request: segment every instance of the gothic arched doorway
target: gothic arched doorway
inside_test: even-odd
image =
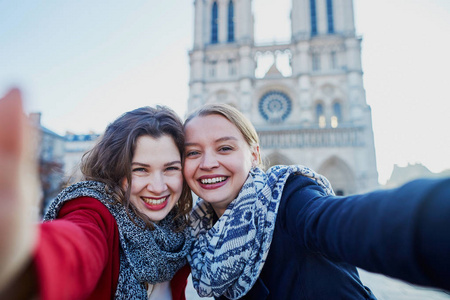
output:
[[[333,189],[337,195],[347,195],[352,194],[356,192],[356,185],[354,172],[351,169],[343,160],[335,156],[333,156],[326,160],[319,169],[318,172],[326,177],[331,182]]]

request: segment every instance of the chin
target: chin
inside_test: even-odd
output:
[[[173,208],[173,206],[170,210],[166,208],[163,209],[163,210],[149,214],[146,214],[149,219],[154,222],[158,222],[164,219],[170,212]]]

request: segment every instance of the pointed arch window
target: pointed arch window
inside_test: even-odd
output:
[[[330,54],[331,68],[332,69],[334,70],[338,68],[337,65],[337,55],[336,51],[332,51]]]
[[[315,71],[320,71],[321,67],[320,58],[320,54],[318,53],[313,53],[312,56],[312,70]]]
[[[335,102],[333,105],[333,115],[331,119],[331,126],[334,128],[338,127],[339,123],[342,119],[342,112],[341,105],[339,102]]]
[[[313,36],[317,35],[317,18],[316,5],[316,1],[314,0],[310,0],[310,12],[311,30],[311,36]]]
[[[210,64],[210,68],[209,73],[210,71],[210,77],[212,78],[216,77],[216,69],[217,61],[211,61]]]
[[[327,3],[327,15],[328,29],[328,33],[334,33],[334,26],[333,9],[333,0],[327,0],[326,5]]]
[[[326,125],[326,121],[324,112],[324,108],[322,104],[320,103],[319,102],[316,106],[316,120],[320,128],[324,128]]]
[[[236,64],[234,59],[229,59],[228,61],[229,75],[231,76],[236,75]]]
[[[218,6],[216,1],[214,1],[212,6],[211,25],[211,43],[213,44],[218,43]]]
[[[228,10],[228,42],[234,42],[234,5],[232,0],[229,1]]]

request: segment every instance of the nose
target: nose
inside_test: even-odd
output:
[[[161,174],[157,173],[159,174],[154,174],[151,176],[149,176],[149,181],[147,185],[147,190],[157,195],[162,193],[167,190],[167,185],[163,174]]]
[[[200,166],[201,169],[207,170],[211,169],[216,168],[219,166],[219,163],[215,155],[211,153],[205,152],[202,157],[201,159]]]

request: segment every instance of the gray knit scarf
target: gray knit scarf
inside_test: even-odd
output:
[[[56,219],[59,211],[65,202],[80,197],[91,197],[97,199],[106,206],[117,222],[120,240],[120,267],[118,284],[115,296],[116,299],[147,299],[146,283],[153,284],[171,280],[175,273],[187,263],[186,256],[192,244],[188,229],[182,232],[174,233],[174,225],[175,208],[170,212],[168,216],[155,225],[155,230],[143,229],[145,223],[130,210],[130,214],[135,218],[137,225],[131,221],[122,205],[114,202],[112,196],[105,191],[105,184],[94,181],[84,181],[73,185],[63,190],[52,203],[44,217],[44,221]]]
[[[314,179],[324,190],[328,194],[333,194],[331,186],[326,178],[303,166],[274,166],[265,173],[259,168],[252,169],[238,196],[230,203],[222,216],[214,223],[214,212],[210,204],[200,198],[191,215],[192,234],[195,239],[188,260],[191,266],[193,285],[201,297],[218,297],[223,295],[230,299],[237,299],[245,295],[255,283],[263,267],[269,251],[282,192],[287,179],[292,174],[298,174]]]

